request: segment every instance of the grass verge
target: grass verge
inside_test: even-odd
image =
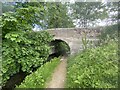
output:
[[[21,83],[22,84],[16,87],[17,88],[45,88],[45,85],[47,81],[51,76],[56,66],[59,64],[60,60],[59,58],[55,58],[53,59],[49,62],[48,62],[39,68],[38,67],[37,71],[34,72],[26,77],[25,80]]]

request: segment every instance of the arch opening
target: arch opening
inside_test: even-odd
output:
[[[64,41],[60,39],[56,39],[52,41],[51,41],[50,45],[52,48],[52,54],[49,55],[48,60],[53,59],[51,58],[62,56],[63,57],[67,57],[70,53],[70,48],[68,44]]]

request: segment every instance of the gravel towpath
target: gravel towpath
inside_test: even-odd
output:
[[[62,56],[60,64],[57,66],[53,74],[52,75],[52,79],[48,82],[47,87],[48,88],[64,88],[66,77],[66,73],[67,59],[63,57]]]

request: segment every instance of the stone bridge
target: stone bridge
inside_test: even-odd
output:
[[[54,41],[58,40],[56,41],[63,41],[67,43],[70,48],[70,54],[74,54],[79,52],[79,51],[83,50],[82,36],[83,38],[85,36],[84,33],[86,33],[86,35],[87,40],[92,41],[94,45],[96,44],[98,40],[99,40],[97,36],[100,35],[101,28],[92,28],[88,29],[82,28],[57,28],[53,29],[48,29],[47,32],[48,32],[52,35],[54,36]]]

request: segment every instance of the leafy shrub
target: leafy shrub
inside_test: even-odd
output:
[[[27,23],[23,18],[23,20],[19,18],[17,12],[15,14],[11,12],[3,13],[2,18],[2,23],[0,24],[0,28],[1,26],[3,31],[2,34],[2,72],[1,70],[2,76],[2,85],[4,85],[9,78],[14,74],[15,74],[21,70],[25,72],[26,72],[30,73],[33,69],[42,65],[44,60],[47,60],[48,57],[50,52],[50,46],[47,44],[52,41],[52,36],[48,33],[44,31],[36,32],[34,32],[33,33],[31,24],[27,24]]]
[[[113,88],[117,87],[118,83],[118,64],[117,47],[117,43],[113,40],[111,40],[108,44],[101,46],[98,47],[94,49],[89,49],[82,53],[80,53],[77,55],[68,59],[67,76],[66,87],[71,88]]]
[[[58,64],[60,62],[59,58],[55,58],[53,59],[49,62],[46,63],[39,68],[38,67],[37,71],[34,72],[26,77],[25,80],[21,83],[22,84],[16,87],[17,88],[45,88],[45,85],[48,79],[49,79],[55,68]]]
[[[33,32],[29,33],[25,33],[23,36],[24,39],[23,40],[19,39],[20,41],[21,42],[17,42],[17,40],[13,41],[7,37],[5,38],[8,38],[3,41],[3,48],[2,50],[3,54],[2,58],[3,60],[2,65],[3,81],[5,81],[10,78],[9,77],[18,72],[19,72],[20,68],[23,71],[30,72],[34,69],[33,68],[37,67],[41,65],[42,65],[44,60],[47,60],[48,57],[50,52],[50,48],[47,43],[51,41],[51,37],[49,36],[47,32]],[[10,34],[13,35],[15,34]],[[17,39],[19,38],[18,36]]]

